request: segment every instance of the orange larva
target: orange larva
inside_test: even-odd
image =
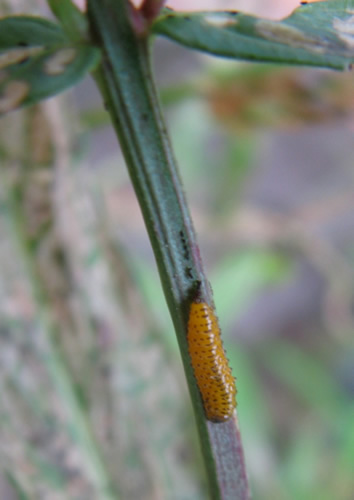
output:
[[[217,318],[213,310],[208,304],[201,302],[193,302],[191,306],[188,325],[188,335],[187,337],[190,357],[197,383],[199,389],[202,397],[207,419],[216,422],[221,422],[225,421],[231,417],[236,406],[236,392],[235,380],[231,372],[225,353],[222,342]]]

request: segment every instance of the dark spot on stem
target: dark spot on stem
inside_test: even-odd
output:
[[[191,279],[193,279],[193,275],[192,268],[190,267],[186,267],[185,270],[185,274],[186,278]]]

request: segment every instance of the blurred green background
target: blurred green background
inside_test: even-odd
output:
[[[88,78],[77,89],[33,108],[7,116],[0,121],[1,184],[0,191],[0,420],[0,499],[142,499],[195,500],[207,497],[196,430],[176,341],[143,222],[114,134],[93,83]],[[199,55],[160,40],[154,48],[154,63],[168,125],[212,288],[228,354],[237,381],[239,419],[252,491],[254,500],[349,500],[354,498],[354,350],[353,331],[354,257],[353,76],[326,71],[232,63]],[[43,2],[26,2],[25,12],[43,12]],[[3,2],[2,13],[10,10],[9,2]]]

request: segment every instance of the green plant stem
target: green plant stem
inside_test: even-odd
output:
[[[223,424],[213,424],[206,421],[199,392],[197,388],[190,364],[186,339],[186,330],[190,305],[198,290],[199,296],[209,304],[213,304],[210,286],[204,274],[193,227],[160,108],[150,67],[148,40],[134,32],[130,6],[128,0],[88,0],[88,12],[93,38],[103,51],[103,59],[101,65],[94,75],[117,133],[140,205],[155,255],[163,288],[177,334],[197,419],[212,499],[244,500],[249,497],[241,444],[236,419]]]

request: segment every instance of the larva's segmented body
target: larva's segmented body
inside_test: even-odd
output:
[[[231,417],[236,406],[236,392],[235,380],[231,372],[225,353],[222,342],[217,318],[213,310],[207,303],[199,302],[193,302],[191,306],[188,325],[188,336],[187,336],[190,358],[199,389],[202,397],[207,419],[216,422],[223,422]]]

